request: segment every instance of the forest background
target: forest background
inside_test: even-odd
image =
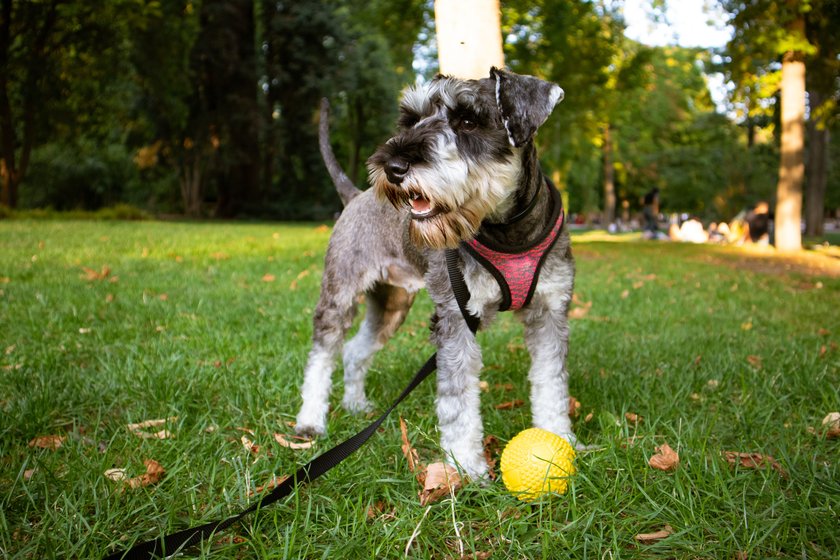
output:
[[[316,129],[319,99],[328,96],[333,106],[332,144],[353,182],[366,185],[365,159],[393,128],[400,92],[411,83],[431,79],[437,71],[434,7],[430,0],[87,0],[2,0],[0,27],[0,208],[95,209],[124,203],[153,213],[201,217],[303,220],[331,218],[341,207],[318,154]],[[821,235],[825,218],[839,218],[840,201],[838,96],[840,5],[837,0],[710,2],[726,13],[734,35],[724,48],[649,47],[626,37],[621,0],[508,0],[500,2],[505,61],[510,69],[556,81],[567,96],[538,136],[544,167],[565,194],[569,211],[604,224],[636,214],[645,191],[659,186],[664,211],[687,213],[709,220],[727,220],[758,200],[774,201],[780,173],[780,92],[782,60],[792,51],[805,62],[808,97],[803,218],[810,234]],[[725,101],[716,104],[710,95],[709,75],[720,72],[728,85]],[[651,0],[648,9],[654,19],[665,14],[666,2]]]

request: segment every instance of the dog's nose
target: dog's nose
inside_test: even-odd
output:
[[[409,171],[410,165],[408,162],[401,159],[394,158],[389,160],[385,165],[385,172],[390,182],[397,184],[403,180]]]

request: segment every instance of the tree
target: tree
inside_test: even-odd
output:
[[[125,27],[136,24],[144,15],[128,8],[124,0],[94,0],[82,3],[72,3],[61,0],[48,0],[37,2],[18,0],[2,0],[0,7],[0,171],[1,178],[0,203],[13,207],[18,205],[19,187],[28,170],[31,154],[36,146],[57,134],[71,136],[70,132],[82,125],[88,130],[112,128],[117,107],[125,99],[119,92],[108,88],[115,83],[109,77],[123,74],[122,62],[125,58],[123,39]]]
[[[813,55],[816,49],[807,41],[805,33],[805,17],[812,7],[811,0],[787,0],[783,2],[761,0],[745,3],[732,0],[722,0],[722,5],[730,14],[730,22],[736,31],[728,46],[731,57],[730,75],[737,84],[753,83],[763,87],[765,97],[778,91],[781,99],[780,116],[780,156],[775,215],[776,247],[783,250],[797,250],[801,248],[802,188],[804,173],[804,151],[805,57]],[[755,78],[757,72],[762,72],[763,76]]]
[[[435,0],[435,15],[438,52],[441,73],[465,78],[480,79],[488,76],[491,67],[504,67],[502,47],[499,4],[498,0]]]

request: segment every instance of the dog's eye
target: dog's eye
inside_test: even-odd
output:
[[[477,116],[468,112],[455,113],[453,121],[454,128],[459,131],[468,132],[476,129],[479,125],[479,120]]]

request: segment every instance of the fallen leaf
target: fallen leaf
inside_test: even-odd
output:
[[[253,454],[259,454],[260,446],[256,444],[247,437],[243,435],[240,440],[245,450]]]
[[[34,468],[31,469],[26,469],[23,476],[25,481],[29,481],[33,476],[37,470]]]
[[[142,439],[169,439],[173,437],[172,433],[165,429],[157,432],[146,432],[138,430],[131,432],[136,436]]]
[[[272,475],[272,479],[264,485],[258,486],[253,490],[255,491],[249,493],[249,496],[254,496],[254,495],[263,493],[265,491],[269,491],[288,479],[288,475],[285,475],[278,477],[276,475]]]
[[[479,389],[483,392],[489,392],[490,388],[489,384],[486,380],[481,380],[479,383]]]
[[[638,534],[634,536],[635,540],[643,544],[647,544],[655,542],[666,538],[673,533],[673,529],[670,525],[666,524],[663,529],[652,533],[648,533]]]
[[[404,419],[400,416],[399,420],[401,433],[402,444],[401,446],[402,452],[407,461],[410,472],[415,472],[420,463],[419,462],[419,457],[417,451],[410,444],[407,434],[407,428]]]
[[[496,458],[499,454],[499,449],[501,448],[501,444],[498,438],[493,435],[486,435],[483,441],[483,447],[485,459],[487,462],[489,468],[488,475],[491,480],[496,480],[496,474],[495,469],[497,462]]]
[[[322,224],[314,228],[314,231],[321,233],[325,233],[330,231],[330,228],[326,224]]]
[[[50,435],[45,436],[39,436],[29,441],[29,447],[36,447],[38,448],[55,450],[62,446],[66,436]]]
[[[820,328],[817,334],[820,336],[827,336],[831,334],[831,330],[830,332],[829,330],[824,328]]]
[[[104,472],[104,476],[109,479],[113,481],[121,481],[127,479],[127,474],[126,469],[120,468],[111,468],[113,469],[108,469]]]
[[[282,446],[295,450],[311,448],[314,444],[314,440],[309,439],[301,436],[288,436],[301,442],[296,442],[290,441],[283,435],[275,432],[274,437],[275,441]]]
[[[587,422],[591,421],[594,416],[594,413],[590,412],[591,413],[588,413],[584,419],[584,422]]]
[[[142,475],[127,480],[126,483],[130,488],[144,487],[150,485],[158,483],[163,477],[165,470],[157,461],[151,459],[147,459],[143,461],[147,472]]]
[[[102,266],[100,271],[86,267],[82,267],[84,274],[81,276],[87,281],[92,281],[103,280],[109,277],[111,273],[110,267],[106,266]]]
[[[626,412],[625,415],[626,420],[631,423],[636,424],[640,423],[642,421],[643,417],[635,413],[630,412]]]
[[[296,290],[299,281],[304,278],[310,274],[310,270],[308,269],[304,269],[306,270],[301,271],[297,276],[291,283],[289,287],[292,290]]]
[[[741,329],[745,331],[748,331],[752,329],[753,325],[751,321],[747,321],[741,324]]]
[[[748,363],[758,370],[762,369],[762,360],[760,356],[754,355],[750,355],[746,358]]]
[[[823,430],[824,428],[826,438],[831,439],[840,437],[840,412],[832,412],[825,416],[822,422]]]
[[[462,487],[462,480],[456,469],[450,465],[438,462],[428,465],[424,471],[424,478],[423,489],[419,492],[420,504],[422,506],[438,501],[444,497],[457,492]]]
[[[520,399],[515,399],[515,400],[504,402],[496,405],[495,408],[498,410],[508,410],[522,406],[524,403],[524,401]]]
[[[366,515],[369,520],[383,519],[381,520],[396,519],[395,508],[383,500],[378,500],[373,504],[369,505],[366,511]]]
[[[574,397],[570,395],[569,400],[569,417],[573,418],[577,417],[582,404]]]
[[[571,319],[581,319],[585,317],[589,312],[592,306],[592,301],[586,302],[585,303],[581,302],[579,306],[575,307],[569,311],[568,317]]]
[[[165,429],[154,432],[143,431],[146,428],[159,427],[168,423],[172,423],[178,420],[178,416],[174,416],[163,419],[158,419],[148,420],[136,423],[127,424],[126,428],[136,436],[142,439],[168,439],[173,437],[172,433]]]
[[[274,282],[276,279],[275,275],[269,273],[265,273],[261,279],[262,281],[267,283]]]
[[[631,292],[627,289],[626,289],[622,291],[620,295],[621,299],[625,299],[629,297],[630,293]]]
[[[723,454],[726,460],[732,465],[739,465],[744,468],[756,468],[760,469],[768,466],[775,470],[783,477],[787,477],[787,473],[781,466],[776,459],[771,456],[757,453],[746,453],[730,451],[724,451]]]
[[[656,447],[656,453],[649,460],[649,465],[654,468],[660,470],[667,471],[676,469],[679,464],[679,454],[671,448],[667,443],[664,443],[660,446]]]

